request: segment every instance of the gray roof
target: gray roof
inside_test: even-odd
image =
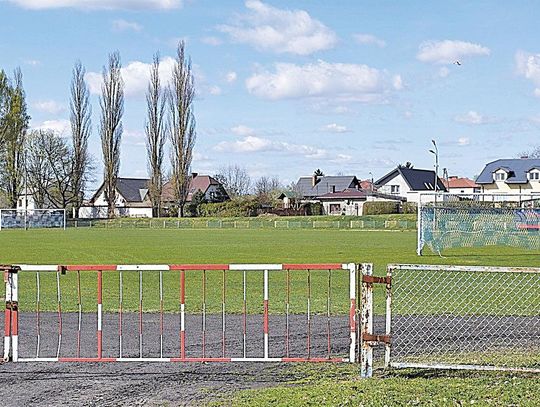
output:
[[[482,184],[490,184],[494,182],[493,177],[493,173],[499,169],[506,169],[508,176],[505,182],[509,184],[523,184],[528,183],[527,173],[534,168],[540,168],[540,159],[519,158],[517,159],[501,159],[488,163],[478,177],[475,183]]]
[[[318,176],[315,186],[313,186],[313,176],[301,177],[297,183],[297,189],[303,198],[315,197],[323,195],[327,193],[342,191],[349,188],[356,188],[359,183],[358,179],[354,176]]]
[[[417,169],[405,167],[398,167],[375,182],[376,187],[384,185],[394,178],[400,173],[404,179],[413,191],[433,191],[434,189],[435,171],[431,170]],[[446,191],[446,188],[440,178],[439,176],[437,179],[437,189],[440,191]]]
[[[146,195],[148,191],[148,185],[149,179],[135,178],[117,178],[117,182],[116,186],[119,193],[124,197],[126,201],[131,202],[143,202]]]

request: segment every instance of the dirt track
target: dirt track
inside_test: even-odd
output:
[[[137,362],[111,363],[72,363],[34,362],[30,363],[7,363],[0,366],[1,385],[0,392],[0,404],[12,406],[34,405],[45,406],[72,405],[97,406],[170,405],[195,405],[214,400],[226,401],[233,392],[244,389],[275,386],[300,378],[297,370],[284,363],[159,363]],[[40,357],[55,357],[58,337],[57,314],[44,312],[41,316],[40,326],[41,332]],[[21,314],[20,319],[20,357],[34,357],[36,352],[36,320],[34,314]],[[143,354],[148,357],[159,357],[159,314],[144,314]],[[243,351],[242,315],[227,316],[226,357],[241,356]],[[348,349],[348,317],[333,317],[331,321],[332,356],[346,356]],[[307,325],[305,316],[291,316],[291,321],[290,356],[307,356],[306,333]],[[312,321],[311,357],[327,357],[327,317],[315,316]],[[263,356],[262,316],[248,316],[247,326],[248,336],[247,357]],[[63,335],[60,356],[68,357],[76,355],[77,314],[63,314]],[[186,323],[187,338],[186,355],[192,357],[202,356],[201,316],[188,316]],[[221,356],[222,348],[221,316],[212,315],[207,318],[206,356]],[[124,356],[138,357],[138,314],[125,314],[124,319]],[[118,356],[118,315],[106,315],[104,319],[103,356]],[[96,319],[94,315],[84,315],[81,342],[81,356],[96,356]],[[165,315],[164,357],[178,356],[178,315]],[[283,356],[285,324],[284,318],[270,316],[270,357]]]

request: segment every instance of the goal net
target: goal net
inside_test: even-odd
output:
[[[533,249],[540,249],[540,196],[518,194],[514,195],[508,194],[501,195],[487,194],[461,195],[451,194],[421,194],[418,209],[418,241],[417,252],[420,256],[425,245],[433,251],[440,254],[444,249],[462,247],[505,246],[521,247]]]
[[[0,229],[25,228],[66,228],[66,214],[65,209],[30,209],[26,210],[12,209],[0,209]]]

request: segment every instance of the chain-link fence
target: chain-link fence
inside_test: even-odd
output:
[[[356,220],[289,220],[281,218],[276,220],[245,219],[239,220],[204,219],[195,218],[191,219],[149,219],[145,218],[135,219],[118,219],[91,220],[87,219],[74,219],[68,220],[68,227],[122,228],[127,229],[139,228],[150,229],[343,229],[366,230],[416,230],[416,221],[408,220],[388,220],[378,219]]]
[[[387,272],[392,275],[391,315],[386,315],[391,323],[392,343],[389,362],[392,367],[417,367],[474,369],[521,370],[540,372],[540,268],[520,268],[414,265],[390,265]]]

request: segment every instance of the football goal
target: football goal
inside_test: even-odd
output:
[[[440,254],[444,249],[462,247],[507,246],[540,249],[540,195],[522,194],[451,194],[445,193],[433,194],[420,194],[418,209],[418,233],[417,254],[421,256],[424,246],[429,247],[432,251]]]
[[[22,228],[26,229],[33,228],[66,228],[66,213],[65,209],[0,209],[0,230],[5,229]]]

